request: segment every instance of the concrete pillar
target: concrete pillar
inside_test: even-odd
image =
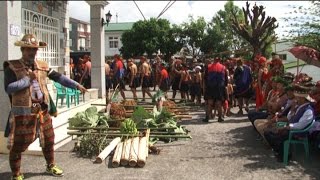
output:
[[[105,17],[104,11],[104,7],[108,4],[110,4],[106,1],[86,1],[90,6],[90,15],[91,37],[91,57],[92,61],[91,78],[91,84],[92,88],[96,88],[99,90],[98,93],[98,97],[100,98],[104,98],[106,94],[105,89],[105,68],[104,70],[105,62],[105,43],[104,41],[105,37],[104,30],[104,26],[101,25],[101,19]]]
[[[1,105],[0,112],[1,116],[0,117],[0,153],[3,153],[6,149],[6,140],[3,136],[4,131],[6,126],[8,116],[10,109],[10,104],[8,96],[4,90],[4,77],[3,62],[6,60],[11,60],[21,58],[21,52],[19,47],[14,46],[14,42],[21,39],[21,1],[0,1],[0,33],[1,34],[0,39],[0,107]]]

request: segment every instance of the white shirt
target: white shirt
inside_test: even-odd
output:
[[[303,114],[303,115],[299,120],[297,123],[291,123],[289,124],[290,128],[291,129],[300,130],[304,129],[307,125],[311,123],[314,118],[314,115],[312,110],[311,109],[307,109]],[[299,108],[295,111],[298,112],[299,110],[299,109],[309,104],[310,103],[306,103],[298,107]]]

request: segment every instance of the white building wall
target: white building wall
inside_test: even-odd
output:
[[[119,50],[122,46],[121,37],[123,32],[116,31],[114,32],[105,32],[105,56],[113,56],[115,54],[120,54],[120,51]],[[109,43],[109,37],[118,37],[119,39],[119,44],[118,48],[110,48]]]
[[[0,25],[1,23],[0,30],[1,35],[0,38],[0,65],[1,63],[0,70],[0,96],[1,102],[0,115],[1,113],[0,120],[0,132],[4,131],[7,120],[8,114],[10,110],[10,104],[8,96],[4,90],[4,75],[2,63],[7,60],[17,59],[21,57],[21,52],[19,47],[14,46],[14,42],[21,39],[21,1],[0,1]],[[10,35],[10,25],[16,26],[18,31],[20,30],[20,35],[18,36]]]
[[[4,90],[4,70],[2,65],[4,61],[8,60],[17,59],[21,57],[21,53],[19,47],[14,46],[14,42],[21,39],[21,1],[0,1],[0,25],[1,23],[0,30],[1,35],[0,38],[0,76],[0,106],[1,106],[0,111],[1,116],[0,117],[0,152],[3,152],[6,148],[5,144],[6,140],[4,137],[4,132],[10,110],[10,102],[8,96]],[[14,25],[17,31],[16,32],[20,31],[20,35],[16,36],[10,34],[10,25]]]
[[[273,44],[272,48],[274,53],[281,54],[286,54],[287,58],[287,60],[283,62],[285,63],[287,63],[291,62],[296,61],[296,58],[289,52],[287,51],[291,48],[295,46],[294,45],[292,42],[279,42],[281,43],[277,43]]]
[[[65,45],[64,49],[65,61],[64,68],[65,66],[65,75],[70,78],[70,70],[69,72],[70,68],[69,64],[70,62],[70,53],[69,36],[69,27],[70,29],[69,22],[69,11],[66,11],[65,14],[65,19],[64,26],[66,29],[65,35],[64,37]],[[68,2],[66,6],[67,6],[68,9],[69,2]]]

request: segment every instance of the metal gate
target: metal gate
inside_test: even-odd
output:
[[[37,55],[37,59],[40,59],[46,61],[49,65],[50,67],[55,66],[64,66],[61,64],[63,64],[61,60],[60,59],[60,49],[59,32],[59,28],[60,24],[58,19],[42,14],[22,8],[22,31],[25,35],[26,34],[30,33],[35,34],[39,41],[43,41],[47,43],[47,47],[45,48],[40,48],[38,51]]]

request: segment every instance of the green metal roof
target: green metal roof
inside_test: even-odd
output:
[[[130,30],[132,27],[134,23],[135,22],[122,22],[118,23],[109,23],[108,27],[106,24],[104,27],[106,32],[107,31],[123,31]]]

